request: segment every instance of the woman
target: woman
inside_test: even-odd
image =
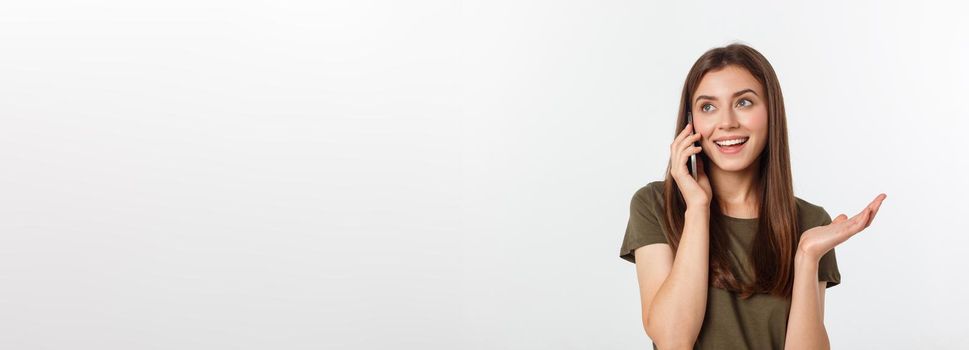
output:
[[[833,220],[823,208],[794,196],[793,191],[784,104],[778,80],[769,62],[757,51],[740,43],[707,51],[698,59],[688,74],[683,88],[675,136],[670,146],[670,161],[664,181],[654,181],[639,189],[632,198],[629,221],[619,256],[636,264],[642,307],[643,327],[657,349],[815,349],[830,348],[823,318],[825,289],[841,283],[833,248],[870,225],[886,195],[880,193],[866,208],[850,219],[842,213]],[[688,159],[697,154],[697,178],[687,169]],[[687,123],[686,113],[692,113],[693,125]]]

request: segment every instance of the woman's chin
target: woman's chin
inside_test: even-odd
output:
[[[747,169],[751,166],[752,162],[745,162],[738,160],[729,160],[731,161],[717,162],[715,160],[714,164],[718,169],[724,172],[739,172],[743,171]]]

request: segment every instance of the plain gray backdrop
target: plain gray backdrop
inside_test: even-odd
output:
[[[0,15],[0,349],[647,349],[633,265],[617,257],[633,192],[664,175],[680,91],[689,67],[705,50],[738,41],[752,46],[769,58],[780,79],[786,103],[796,195],[836,214],[853,215],[882,191],[888,196],[872,226],[837,248],[842,284],[827,291],[825,321],[834,349],[967,349],[966,219],[969,215],[966,150],[969,43],[964,5],[950,1],[779,4],[775,2],[517,1],[264,1],[187,0],[144,2],[104,0],[4,2]]]

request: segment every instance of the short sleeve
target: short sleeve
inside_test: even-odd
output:
[[[629,217],[619,254],[622,259],[635,263],[634,250],[645,245],[657,243],[668,243],[661,226],[662,210],[662,181],[655,181],[639,189],[633,196],[630,203]]]
[[[835,286],[839,284],[841,279],[840,272],[838,268],[836,257],[835,248],[832,248],[829,252],[822,256],[819,262],[818,271],[819,277],[818,281],[827,281],[827,288]],[[821,220],[819,224],[814,226],[821,226],[830,224],[832,220],[830,216],[823,208],[819,207],[820,211]]]

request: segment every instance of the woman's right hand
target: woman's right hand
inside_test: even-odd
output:
[[[687,168],[688,159],[691,155],[701,153],[703,148],[694,146],[694,142],[701,140],[701,133],[691,134],[692,128],[692,124],[688,124],[674,140],[670,146],[671,158],[670,156],[671,165],[670,172],[685,200],[688,208],[696,208],[703,207],[708,208],[712,199],[712,188],[704,168],[704,162],[697,158],[697,179],[694,179]]]

